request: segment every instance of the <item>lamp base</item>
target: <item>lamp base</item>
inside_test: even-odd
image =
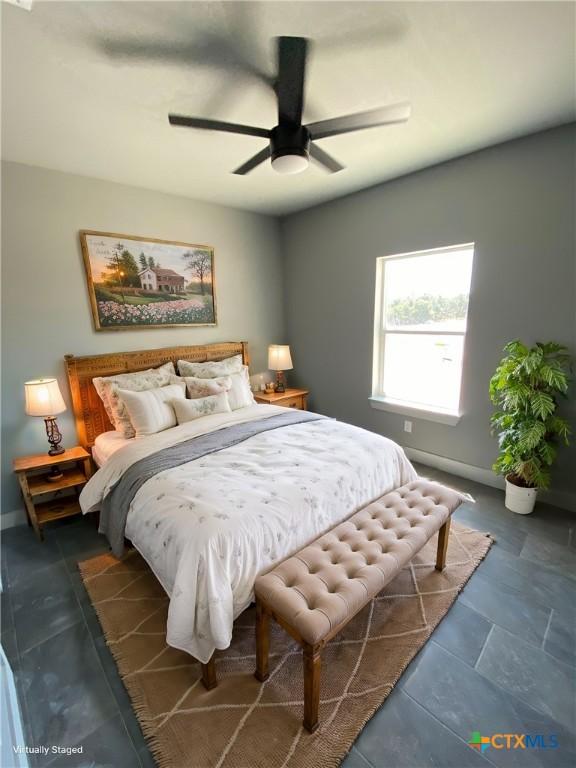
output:
[[[46,477],[47,482],[55,482],[59,480],[63,477],[63,471],[56,465],[52,467],[50,473]]]
[[[55,416],[45,417],[46,434],[47,432],[48,441],[51,447],[47,453],[51,456],[61,455],[65,450],[61,445],[62,436],[59,430]]]
[[[277,393],[284,393],[286,389],[285,384],[285,380],[283,371],[277,371],[277,377],[276,384],[274,390]]]

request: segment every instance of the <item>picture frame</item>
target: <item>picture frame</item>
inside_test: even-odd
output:
[[[79,234],[95,331],[115,331],[159,328],[217,326],[215,289],[214,250],[212,246],[91,230],[81,230]]]

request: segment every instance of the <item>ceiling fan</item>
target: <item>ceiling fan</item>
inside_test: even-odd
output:
[[[407,121],[412,110],[409,102],[404,102],[368,111],[302,125],[304,89],[308,41],[305,37],[277,37],[278,51],[278,74],[274,86],[278,104],[278,124],[270,130],[263,128],[214,120],[170,114],[169,121],[171,125],[241,134],[269,139],[269,145],[236,169],[234,174],[245,175],[270,158],[275,171],[282,174],[295,174],[307,169],[310,157],[333,174],[345,167],[316,144],[317,140],[364,129]]]

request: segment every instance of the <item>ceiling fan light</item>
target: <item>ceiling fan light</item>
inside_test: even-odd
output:
[[[309,164],[308,158],[301,154],[284,154],[272,159],[272,166],[275,171],[283,175],[296,174],[306,170]]]

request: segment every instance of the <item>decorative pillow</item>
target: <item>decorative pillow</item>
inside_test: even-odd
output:
[[[241,372],[230,376],[232,383],[231,390],[227,393],[231,409],[234,411],[238,409],[256,404],[250,385],[249,370],[247,366],[242,366]]]
[[[228,392],[232,386],[232,380],[230,376],[207,379],[192,377],[181,377],[185,384],[190,398],[194,399],[219,394],[223,392]]]
[[[127,410],[117,394],[118,388],[130,391],[143,391],[164,386],[171,383],[175,373],[173,362],[169,362],[155,369],[149,369],[133,373],[119,374],[108,377],[98,377],[93,379],[94,386],[103,403],[109,418],[117,431],[125,438],[131,438],[135,436],[135,432],[131,425]]]
[[[135,433],[136,438],[146,437],[177,425],[177,421],[175,413],[171,404],[180,400],[185,401],[185,384],[181,383],[147,390],[140,392],[118,389],[118,396],[125,406]]]
[[[197,363],[181,360],[178,361],[178,371],[181,376],[209,379],[242,372],[242,355],[237,355],[220,361],[213,361]]]
[[[226,391],[219,394],[190,400],[184,399],[176,399],[171,402],[179,425],[197,419],[201,417],[219,413],[230,412],[231,410]]]

